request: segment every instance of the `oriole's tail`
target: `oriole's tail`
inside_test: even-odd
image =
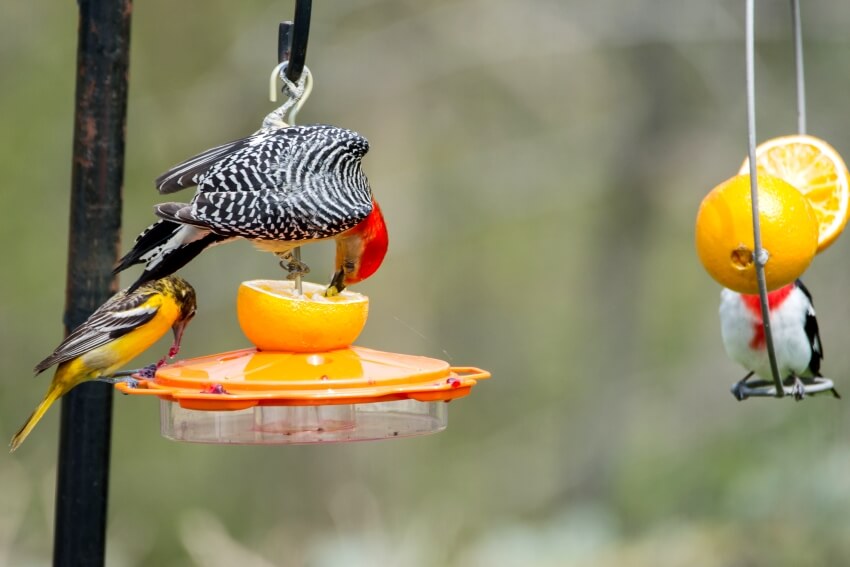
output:
[[[10,443],[10,452],[14,452],[27,437],[53,403],[64,393],[60,385],[55,382],[51,384],[50,389],[45,397],[23,426],[12,439]]]
[[[168,220],[160,220],[147,228],[137,238],[132,249],[121,259],[113,271],[117,273],[135,264],[146,263],[145,269],[140,276],[130,287],[128,292],[132,292],[144,283],[165,277],[174,273],[211,245],[219,243],[227,239],[205,229]]]

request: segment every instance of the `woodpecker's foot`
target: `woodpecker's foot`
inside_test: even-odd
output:
[[[292,280],[310,273],[310,267],[305,263],[290,257],[285,260],[281,260],[280,265],[283,268],[288,271],[287,279]]]
[[[179,353],[180,347],[179,343],[174,343],[169,349],[168,354],[168,358],[171,359],[175,357]],[[162,362],[164,363],[164,359]]]
[[[800,401],[804,399],[806,395],[805,385],[801,379],[797,376],[793,376],[793,383],[791,387],[791,393],[794,397],[796,401]]]

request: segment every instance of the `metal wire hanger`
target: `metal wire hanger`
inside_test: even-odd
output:
[[[748,149],[754,244],[754,260],[759,293],[762,322],[766,346],[772,374],[772,381],[755,381],[748,384],[735,384],[732,389],[734,395],[740,399],[751,397],[774,397],[781,398],[792,393],[790,386],[784,386],[778,368],[769,317],[768,295],[764,268],[769,259],[769,253],[762,247],[759,214],[756,151],[756,138],[754,62],[754,0],[746,0],[745,44]],[[806,134],[805,81],[804,76],[803,49],[799,0],[791,0],[791,21],[794,44],[798,134]],[[829,378],[815,377],[805,385],[805,394],[811,394],[832,390],[833,383]]]

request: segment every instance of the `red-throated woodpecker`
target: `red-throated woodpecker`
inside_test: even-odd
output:
[[[119,272],[134,264],[145,263],[145,269],[129,291],[144,283],[174,273],[209,246],[240,238],[251,240],[258,248],[275,253],[291,273],[307,273],[308,267],[292,258],[291,249],[305,243],[328,239],[336,240],[335,272],[327,294],[333,294],[372,275],[381,265],[388,246],[388,237],[383,217],[361,167],[361,160],[368,150],[368,141],[353,131],[329,125],[288,126],[270,118],[280,113],[280,109],[268,117],[262,129],[250,136],[210,149],[175,166],[158,178],[156,184],[160,193],[167,194],[187,187],[198,186],[191,203],[163,203],[154,208],[161,220],[144,230],[114,270]]]
[[[769,318],[777,364],[781,380],[785,382],[791,381],[795,398],[801,399],[805,392],[801,378],[821,377],[820,368],[823,351],[811,295],[801,281],[797,281],[768,293]],[[773,380],[764,334],[759,296],[741,294],[725,288],[721,293],[720,315],[722,340],[726,351],[730,358],[745,367],[750,372],[735,385],[735,396],[742,400],[740,389],[754,374],[767,381]],[[840,397],[833,388],[833,395]]]

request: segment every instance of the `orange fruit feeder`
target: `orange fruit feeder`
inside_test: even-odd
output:
[[[124,394],[156,396],[161,400],[161,434],[170,439],[193,442],[249,444],[290,444],[340,442],[402,437],[439,432],[447,427],[447,402],[468,395],[479,380],[491,377],[487,371],[471,367],[454,367],[445,361],[425,357],[391,353],[350,345],[364,327],[368,311],[368,297],[347,290],[334,297],[324,298],[324,286],[304,282],[302,295],[295,295],[292,281],[255,280],[241,283],[237,299],[239,325],[256,347],[180,361],[160,367],[151,379],[140,378],[137,386],[121,383],[116,386]]]

